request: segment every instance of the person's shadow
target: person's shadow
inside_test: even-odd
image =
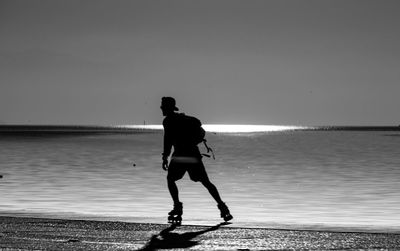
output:
[[[185,248],[193,247],[199,243],[198,241],[191,240],[198,236],[208,232],[217,230],[220,226],[228,224],[226,223],[221,223],[207,229],[201,231],[182,233],[183,234],[175,233],[171,233],[176,227],[176,225],[172,225],[169,227],[163,230],[157,235],[153,235],[148,243],[144,247],[138,250],[147,251],[161,249]]]

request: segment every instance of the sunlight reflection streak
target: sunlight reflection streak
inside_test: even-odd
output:
[[[269,125],[245,125],[223,124],[204,124],[203,127],[207,132],[231,133],[241,133],[264,132],[268,132],[283,131],[292,130],[303,129],[306,127],[296,126],[291,126]],[[163,129],[162,125],[131,125],[127,126],[120,126],[125,128],[140,129],[157,130],[161,130]]]

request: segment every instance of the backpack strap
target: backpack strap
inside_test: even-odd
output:
[[[208,146],[206,142],[208,141],[205,139],[203,139],[203,142],[207,150],[207,153],[210,153],[211,152],[213,158],[215,161],[215,156],[213,151],[211,147]],[[212,157],[208,154],[203,154],[201,155],[208,157]]]

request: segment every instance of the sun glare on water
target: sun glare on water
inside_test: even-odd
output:
[[[301,129],[304,127],[296,126],[289,126],[267,125],[244,125],[222,124],[205,124],[202,126],[207,132],[226,133],[245,133],[266,132],[270,132],[283,131]],[[135,125],[131,126],[126,126],[124,127],[135,129],[142,129],[159,130],[163,129],[162,125]]]
[[[203,128],[207,131],[211,132],[230,133],[242,133],[263,132],[267,132],[282,131],[298,129],[301,127],[295,126],[287,126],[265,125],[243,125],[221,124],[206,124],[208,125],[203,125]]]

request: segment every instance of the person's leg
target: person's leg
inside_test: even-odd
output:
[[[210,194],[215,200],[217,203],[218,204],[222,204],[223,202],[218,191],[216,187],[209,179],[206,179],[200,182],[206,187]]]
[[[174,203],[174,205],[178,205],[180,203],[179,198],[179,193],[178,188],[176,184],[176,181],[180,179],[184,176],[185,172],[185,170],[179,163],[174,160],[176,159],[172,159],[169,165],[167,179],[167,183],[170,194]]]
[[[175,181],[172,179],[167,178],[168,184],[168,188],[171,196],[175,205],[180,203],[179,198],[179,193],[178,188]]]
[[[183,207],[182,203],[179,200],[179,194],[177,186],[175,180],[171,179],[168,179],[168,185],[169,191],[174,202],[173,208],[168,214],[168,222],[173,224],[180,225],[182,221]]]
[[[221,217],[226,221],[232,220],[233,218],[233,216],[231,215],[229,210],[225,203],[222,200],[216,187],[209,179],[206,173],[207,172],[204,172],[202,177],[201,182],[208,190],[212,197],[214,198],[218,205],[218,207],[221,213]]]
[[[189,168],[187,169],[191,180],[196,181],[194,182],[200,181],[217,203],[218,204],[222,204],[223,202],[218,191],[216,187],[210,180],[205,169],[203,162],[199,158],[198,162],[193,165]]]

